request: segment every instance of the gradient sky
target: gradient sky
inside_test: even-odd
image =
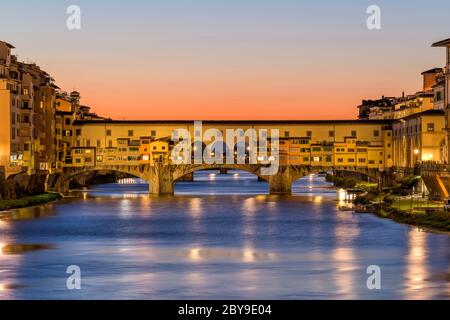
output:
[[[36,63],[53,75],[60,88],[81,91],[83,103],[92,107],[98,114],[119,119],[331,119],[356,118],[356,106],[364,99],[415,92],[421,89],[421,71],[444,64],[444,50],[430,47],[432,42],[450,37],[450,4],[449,0],[405,1],[371,1],[233,0],[168,0],[152,1],[70,0],[16,0],[2,1],[0,15],[0,39],[14,44],[20,60]],[[71,4],[80,5],[82,12],[82,31],[71,31],[66,28],[66,7]],[[380,5],[382,12],[382,30],[370,32],[366,27],[366,8],[372,4]]]

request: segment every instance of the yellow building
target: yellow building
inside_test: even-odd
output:
[[[279,130],[280,134],[279,144],[280,164],[291,164],[323,167],[323,166],[356,167],[378,169],[388,168],[392,166],[392,136],[391,125],[385,121],[367,121],[355,120],[325,121],[209,121],[203,122],[202,132],[214,128],[220,130],[225,137],[227,129],[241,129],[245,130],[252,129],[274,129]],[[168,140],[174,130],[181,129],[187,129],[194,138],[194,127],[193,122],[185,121],[101,121],[75,121],[74,126],[77,133],[74,144],[79,148],[94,148],[97,156],[106,149],[106,155],[102,161],[109,164],[134,165],[161,162],[166,163],[170,161],[170,155],[171,145]],[[77,165],[87,163],[80,160]],[[206,145],[212,141],[202,141]]]
[[[4,166],[7,175],[24,171],[31,173],[35,173],[40,170],[50,171],[55,168],[55,152],[54,135],[55,131],[54,116],[54,111],[55,92],[57,88],[53,83],[53,79],[36,65],[20,62],[11,53],[13,46],[5,42],[0,41],[0,117],[1,121],[0,150],[0,166]]]
[[[394,154],[394,165],[400,167],[414,167],[415,164],[422,162],[430,162],[445,163],[445,114],[443,110],[429,110],[420,113],[414,114],[397,121],[393,125],[393,141],[395,153]]]

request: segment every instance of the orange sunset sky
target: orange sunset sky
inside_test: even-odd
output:
[[[66,27],[68,1],[31,1],[19,0],[5,3],[6,8],[0,14],[0,39],[14,44],[20,60],[35,62],[54,77],[58,86],[67,91],[78,90],[82,96],[82,103],[89,106],[100,115],[117,119],[351,119],[357,116],[356,106],[364,99],[413,93],[421,89],[421,71],[444,65],[444,52],[430,47],[431,43],[450,36],[449,2],[444,0],[418,1],[378,1],[382,12],[382,30],[370,31],[366,26],[368,1],[322,1],[318,3],[288,0],[274,1],[127,1],[78,1],[82,14],[82,30],[70,31]],[[25,21],[11,29],[10,21]]]

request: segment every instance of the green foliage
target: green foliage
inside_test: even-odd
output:
[[[60,199],[62,197],[58,194],[54,193],[45,193],[43,194],[34,196],[26,197],[20,199],[10,200],[0,200],[0,211],[10,210],[17,208],[28,207],[43,204]]]
[[[331,182],[337,187],[342,188],[348,189],[353,188],[357,185],[358,181],[357,179],[349,177],[338,177],[328,174],[327,173],[326,180],[326,181]]]

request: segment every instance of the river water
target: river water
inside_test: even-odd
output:
[[[338,206],[346,201],[345,192],[334,189],[322,177],[308,176],[295,183],[292,196],[269,196],[267,184],[246,173],[237,171],[224,175],[213,172],[196,173],[194,182],[177,183],[174,197],[151,197],[147,195],[148,186],[135,179],[124,180],[119,184],[100,185],[74,193],[77,197],[38,207],[15,210],[0,217],[0,299],[450,299],[450,237],[446,234],[426,232],[367,214],[339,211]],[[67,290],[67,266],[77,265],[81,271],[81,290]],[[373,264],[380,268],[381,289],[368,290],[366,268]]]

